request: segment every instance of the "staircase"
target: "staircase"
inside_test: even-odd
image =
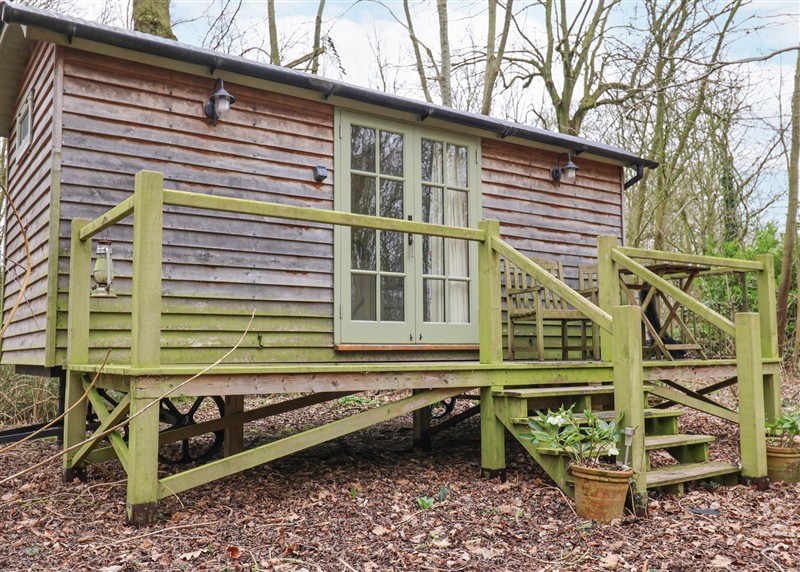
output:
[[[696,481],[736,482],[740,470],[737,464],[709,461],[708,444],[714,441],[714,436],[679,434],[677,421],[683,411],[645,408],[644,412],[645,424],[644,445],[647,471],[644,477],[648,490],[660,489],[673,494],[683,494],[685,483]],[[555,451],[534,443],[520,436],[529,431],[528,420],[529,412],[576,403],[575,411],[594,410],[601,418],[612,419],[616,416],[613,410],[598,411],[598,401],[607,406],[613,403],[614,387],[610,384],[580,386],[551,386],[524,388],[494,389],[495,412],[499,420],[566,494],[573,496],[572,478],[567,474],[569,459]],[[678,463],[651,469],[651,454],[657,451],[664,451]],[[644,385],[645,396],[650,386]]]

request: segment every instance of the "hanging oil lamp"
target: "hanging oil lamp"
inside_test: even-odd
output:
[[[92,288],[91,297],[100,298],[117,298],[116,293],[112,291],[112,283],[115,276],[114,271],[114,265],[112,257],[112,241],[106,238],[102,238],[98,240],[93,276],[95,283]]]

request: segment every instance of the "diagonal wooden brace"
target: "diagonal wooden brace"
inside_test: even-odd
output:
[[[118,424],[128,414],[130,401],[128,393],[110,413],[105,402],[96,389],[92,389],[88,395],[93,408],[101,422],[94,435],[101,435],[110,428]],[[116,430],[106,434],[126,472],[128,471],[128,447],[122,436]],[[98,445],[102,437],[98,437],[93,439],[80,448],[73,458],[73,462],[78,463],[87,457]]]

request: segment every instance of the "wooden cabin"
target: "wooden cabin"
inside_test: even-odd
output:
[[[119,390],[125,397],[108,405],[94,388],[87,393],[97,416],[92,441],[65,456],[65,477],[79,476],[87,463],[118,458],[129,472],[128,518],[139,523],[152,519],[157,499],[414,410],[415,436],[423,443],[431,433],[428,405],[473,390],[479,391],[483,448],[484,475],[504,473],[503,438],[540,398],[577,399],[591,406],[589,395],[607,395],[606,405],[644,422],[642,391],[708,410],[740,423],[744,435],[763,434],[763,419],[780,409],[774,309],[765,261],[732,261],[624,248],[623,191],[656,164],[617,147],[418,101],[7,2],[0,2],[0,132],[8,136],[8,192],[16,214],[9,214],[3,308],[2,363],[67,374],[67,404],[81,403],[66,417],[65,448],[86,439],[86,403],[79,402],[87,381],[96,376],[96,388]],[[642,362],[641,312],[617,284],[625,271],[736,339],[737,355],[726,360],[673,361],[668,350],[658,359]],[[179,395],[225,397],[224,417],[203,428],[225,433],[225,458],[158,480],[158,409],[147,404]],[[245,451],[242,446],[243,422],[367,389],[410,389],[411,397],[353,417],[321,434],[308,432]],[[647,268],[681,261],[690,265],[689,273],[754,272],[759,276],[760,313],[742,318],[743,326],[702,306],[668,275]],[[514,325],[514,361],[504,360],[508,345],[509,268],[518,269],[532,292],[551,292],[585,323],[562,328],[556,314]],[[705,376],[735,381],[755,394],[754,408],[731,412],[654,381]],[[243,411],[243,394],[307,393],[277,408]],[[741,471],[746,478],[765,477],[761,448],[748,440]],[[741,472],[737,466],[706,464],[683,481]],[[115,271],[108,297],[92,265],[107,262],[106,247]],[[112,432],[109,445],[99,444],[105,430],[129,415],[129,441]],[[637,466],[646,472],[645,435],[642,431],[634,448]],[[173,440],[189,439],[198,429],[176,426]],[[217,118],[214,97],[230,100],[230,110]],[[593,270],[596,282],[580,294],[584,270]],[[674,485],[682,479],[651,478],[649,487]],[[692,451],[685,460],[704,465],[703,451]],[[546,468],[554,464],[532,448],[531,455]],[[566,174],[568,161],[580,167],[573,181]],[[580,337],[579,350],[561,349]],[[637,490],[645,494],[649,483],[641,477]],[[555,276],[543,261],[558,264]],[[31,266],[26,281],[26,244]]]

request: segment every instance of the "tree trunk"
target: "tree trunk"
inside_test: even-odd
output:
[[[793,256],[797,231],[798,193],[798,178],[800,171],[800,52],[798,52],[796,64],[794,90],[792,100],[792,118],[789,166],[788,197],[788,204],[784,237],[784,245],[780,279],[777,295],[777,316],[779,352],[783,356],[788,315],[788,303],[789,293],[792,281],[792,272]]]
[[[504,56],[513,12],[512,13],[513,0],[506,0],[505,15],[499,45],[496,49],[496,16],[497,0],[488,0],[489,16],[489,29],[487,39],[487,49],[481,110],[482,115],[490,115],[495,84],[497,79]]]
[[[439,23],[439,31],[441,58],[441,65],[439,81],[441,94],[442,104],[449,107],[453,107],[453,102],[451,72],[451,59],[449,37],[447,13],[447,0],[437,0],[437,8]]]
[[[172,31],[169,6],[169,0],[133,0],[133,7],[132,5],[134,30],[172,40],[177,40]]]
[[[268,29],[270,44],[270,63],[274,65],[280,65],[280,57],[278,43],[278,37],[275,8],[275,0],[268,0],[267,8],[268,10]]]
[[[406,21],[406,28],[412,43],[415,60],[415,66],[420,80],[420,84],[426,101],[431,103],[433,102],[425,73],[420,47],[420,43],[414,31],[413,22],[408,0],[404,0],[403,4]]]
[[[319,57],[322,53],[321,46],[321,35],[322,19],[326,0],[320,0],[315,20],[314,41],[312,49],[314,54],[312,62],[311,73],[313,74],[317,74],[319,69]]]

